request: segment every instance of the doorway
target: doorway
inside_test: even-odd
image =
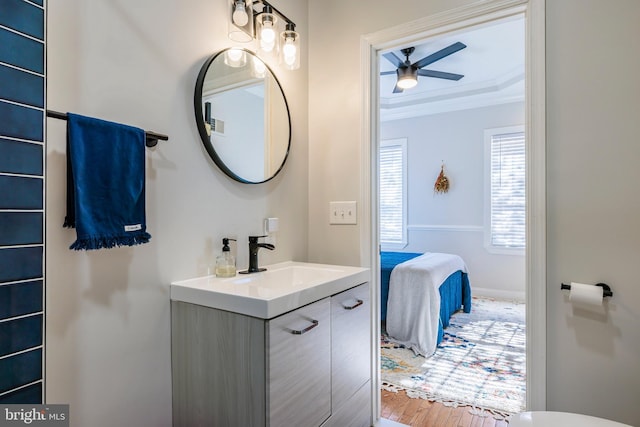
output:
[[[363,181],[370,184],[371,192],[364,195],[365,221],[363,240],[363,258],[372,267],[374,287],[372,321],[374,326],[372,336],[374,392],[373,413],[374,419],[378,419],[380,413],[379,368],[380,363],[379,336],[380,314],[378,309],[380,302],[380,269],[378,251],[380,241],[378,227],[378,155],[380,135],[380,116],[378,110],[381,94],[378,85],[379,66],[378,59],[381,53],[446,34],[518,15],[524,16],[526,21],[525,41],[526,49],[525,73],[527,81],[525,99],[525,129],[527,137],[527,222],[526,279],[525,290],[527,305],[527,410],[542,410],[545,406],[545,374],[546,370],[545,351],[545,265],[544,252],[545,244],[544,209],[544,2],[533,0],[527,2],[515,1],[488,2],[455,10],[439,16],[432,16],[420,21],[365,36],[361,44],[364,84],[363,151],[365,159],[363,166]]]
[[[407,421],[414,418],[407,406],[424,415],[432,406],[427,400],[462,406],[469,405],[502,414],[523,411],[525,396],[525,233],[525,133],[524,16],[520,14],[441,35],[382,53],[380,60],[380,105],[379,220],[381,251],[381,327],[383,334],[381,353],[381,378],[383,387],[382,398],[383,414],[393,414]],[[409,284],[389,283],[390,269],[409,258],[422,264],[425,287],[437,286],[440,291],[441,323],[437,331],[416,326],[435,323],[423,320],[438,316],[428,302],[438,295],[428,295],[422,304],[412,305],[416,295],[397,291]],[[468,294],[455,271],[462,267],[473,299],[463,302],[462,293]],[[414,71],[414,88],[398,89],[407,71]],[[398,343],[419,347],[422,357],[416,357],[409,348],[398,348]],[[447,271],[437,282],[427,285],[428,278],[441,274],[441,268]],[[419,399],[405,406],[404,394]],[[457,313],[462,304],[465,312]]]

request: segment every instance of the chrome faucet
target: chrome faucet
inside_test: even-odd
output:
[[[264,271],[267,269],[265,268],[258,268],[258,251],[261,247],[269,250],[273,250],[276,248],[273,244],[257,242],[259,238],[268,237],[266,236],[249,236],[249,265],[248,270],[238,272],[241,274],[246,274]]]

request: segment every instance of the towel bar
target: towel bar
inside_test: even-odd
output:
[[[165,141],[169,139],[167,135],[160,134],[155,132],[145,131],[146,145],[148,147],[152,147],[156,146],[159,140]],[[67,114],[52,110],[47,110],[46,113],[48,117],[54,118],[62,120],[68,120]]]

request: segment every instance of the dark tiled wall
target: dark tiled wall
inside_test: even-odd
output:
[[[43,403],[44,307],[44,128],[45,104],[45,0],[0,0],[0,404],[13,403]]]

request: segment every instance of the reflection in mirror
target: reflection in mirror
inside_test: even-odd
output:
[[[288,106],[280,84],[269,68],[258,58],[248,51],[239,49],[226,49],[208,59],[203,66],[197,79],[194,101],[198,129],[203,143],[207,151],[216,164],[230,177],[243,183],[260,183],[272,179],[283,167],[289,152],[291,130]]]

